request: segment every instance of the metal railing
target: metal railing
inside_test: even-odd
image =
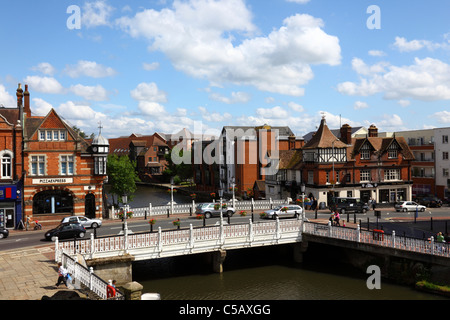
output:
[[[191,203],[177,204],[169,205],[171,204],[160,206],[153,206],[150,202],[147,207],[137,207],[135,208],[127,207],[127,211],[133,211],[133,217],[148,217],[161,215],[174,214],[195,213],[196,208],[197,204],[194,199]],[[273,199],[265,200],[254,200],[253,199],[246,201],[235,201],[235,210],[261,210],[270,209],[278,205],[286,204],[288,200],[271,200]],[[113,219],[119,219],[119,214],[122,210],[122,208],[117,208],[113,206],[112,209],[112,215]],[[232,208],[232,200],[227,201],[222,202]]]
[[[107,289],[108,283],[96,275],[95,275],[92,267],[89,269],[80,264],[74,259],[66,253],[62,253],[60,256],[62,265],[64,266],[75,282],[76,285],[81,284],[87,289],[101,299],[105,300],[109,299],[120,300],[124,300],[124,296],[123,293],[116,289],[116,293],[115,297],[111,298],[107,298]]]

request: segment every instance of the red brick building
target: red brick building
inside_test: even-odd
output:
[[[46,222],[59,222],[64,216],[73,215],[84,215],[91,218],[104,216],[103,185],[106,178],[106,157],[109,151],[108,140],[99,135],[90,143],[84,139],[67,124],[53,109],[45,116],[32,116],[29,101],[29,94],[26,86],[23,110],[23,147],[22,151],[23,167],[23,212],[25,217],[31,217],[45,225]]]
[[[301,181],[305,183],[307,195],[313,195],[320,202],[330,203],[332,196],[349,197],[356,197],[366,202],[372,198],[378,203],[392,203],[402,200],[411,200],[412,192],[411,162],[415,159],[404,137],[378,137],[378,130],[373,124],[368,131],[368,135],[364,138],[351,138],[351,126],[346,124],[341,127],[339,139],[329,129],[324,118],[312,139],[306,143],[302,149],[302,159],[300,168],[302,177]]]
[[[0,108],[0,227],[12,228],[16,228],[22,219],[22,162],[22,122],[20,110],[24,95],[27,101],[29,97],[28,91],[23,91],[19,84],[17,91],[17,102],[18,106],[15,108]]]

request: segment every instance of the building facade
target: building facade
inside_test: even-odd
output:
[[[450,200],[450,141],[449,143],[450,135],[450,127],[445,128],[438,128],[434,129],[435,150],[436,176],[436,196],[443,200]]]
[[[367,203],[371,198],[378,203],[392,203],[403,200],[411,200],[412,192],[411,162],[415,159],[404,137],[379,137],[377,128],[373,125],[369,128],[366,137],[356,138],[352,137],[352,128],[346,124],[341,127],[339,137],[331,132],[323,118],[317,131],[303,147],[301,157],[295,154],[292,155],[301,159],[298,165],[291,164],[289,169],[294,168],[299,171],[300,179],[296,178],[298,174],[291,173],[291,177],[295,177],[296,184],[305,183],[305,195],[316,198],[319,203],[331,204],[334,197],[356,197]]]
[[[109,142],[100,135],[90,143],[84,139],[67,124],[53,109],[44,117],[31,115],[29,100],[25,99],[23,111],[23,147],[22,151],[23,167],[23,210],[24,218],[29,217],[34,220],[39,220],[42,224],[58,222],[64,217],[70,215],[84,215],[91,218],[100,218],[104,216],[103,185],[106,178],[106,158],[109,151]]]

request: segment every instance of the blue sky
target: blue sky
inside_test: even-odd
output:
[[[67,0],[24,0],[19,3],[3,1],[0,12],[0,105],[15,107],[15,92],[18,83],[29,84],[33,114],[45,115],[52,107],[72,125],[80,127],[87,133],[98,133],[98,122],[102,123],[104,135],[110,138],[133,133],[151,134],[155,132],[174,133],[183,128],[200,133],[217,133],[225,125],[287,125],[299,136],[316,129],[324,113],[330,127],[336,128],[345,123],[356,126],[376,124],[380,131],[397,131],[450,126],[450,24],[448,17],[450,2],[443,0],[369,0],[148,0],[144,1],[94,0],[83,1]],[[368,21],[379,23],[379,29],[368,28]],[[75,11],[67,10],[72,5],[80,9],[80,20]],[[70,28],[72,22],[79,22],[79,29]],[[374,4],[380,11],[367,10]]]

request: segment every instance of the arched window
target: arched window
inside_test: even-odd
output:
[[[10,153],[5,151],[5,152],[2,153],[0,157],[1,165],[1,178],[4,179],[10,179],[12,176],[12,157]]]

